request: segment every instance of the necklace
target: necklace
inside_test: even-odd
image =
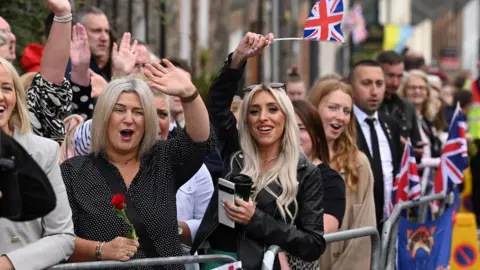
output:
[[[136,157],[135,157],[131,159],[126,161],[118,162],[111,162],[118,167],[124,167],[128,165],[133,161],[136,161]]]

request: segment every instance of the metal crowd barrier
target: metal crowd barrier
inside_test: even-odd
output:
[[[386,221],[383,226],[381,244],[381,252],[380,267],[386,267],[386,269],[395,269],[396,251],[396,239],[398,232],[399,218],[403,210],[425,205],[436,200],[445,201],[449,196],[442,194],[431,195],[422,197],[417,201],[409,201],[400,203],[395,206],[390,217]]]
[[[55,270],[85,269],[98,269],[121,268],[152,266],[177,265],[180,265],[200,263],[217,262],[232,263],[237,261],[236,259],[230,256],[224,255],[201,255],[197,256],[184,256],[172,257],[154,258],[136,259],[124,262],[114,261],[100,261],[92,262],[72,263],[60,264],[48,269]]]
[[[370,236],[372,245],[371,246],[372,249],[371,254],[371,270],[380,270],[380,261],[381,253],[380,238],[376,227],[364,227],[343,231],[323,235],[325,240],[327,244],[334,242],[342,241],[369,236]],[[280,247],[276,246],[270,246],[264,256],[262,270],[272,270],[273,268],[275,259],[280,252],[282,251]]]

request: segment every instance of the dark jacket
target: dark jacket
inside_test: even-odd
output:
[[[414,147],[421,141],[421,137],[419,129],[417,123],[417,119],[415,107],[410,101],[404,98],[397,95],[398,94],[393,94],[389,100],[385,98],[379,110],[384,113],[388,116],[399,125],[400,129],[400,136],[403,136],[405,138],[410,138],[411,142]],[[421,159],[417,159],[417,163],[420,163]]]
[[[271,245],[277,245],[290,254],[306,261],[315,261],[323,254],[326,244],[323,235],[323,187],[320,172],[303,154],[299,160],[297,170],[298,192],[297,196],[298,208],[298,213],[292,227],[289,221],[285,222],[279,213],[274,196],[265,190],[261,191],[257,197],[255,213],[248,225],[243,228],[243,233],[239,233],[237,239],[237,253],[244,269],[261,269],[264,252]],[[228,68],[230,60],[229,59],[218,75],[211,87],[207,102],[207,108],[220,145],[220,153],[226,167],[225,176],[227,180],[236,175],[242,170],[244,159],[242,152],[234,152],[239,149],[238,132],[234,115],[230,111],[230,105],[236,90],[236,85],[241,77],[243,70],[235,70]],[[216,188],[196,235],[191,251],[192,255],[198,248],[214,231],[218,225],[218,188]],[[273,183],[268,186],[276,194],[281,193],[281,187]]]
[[[215,185],[218,181],[218,178],[222,176],[223,170],[223,163],[218,152],[219,151],[214,150],[213,152],[207,154],[204,159],[204,163],[208,170],[211,176],[214,183]],[[182,129],[178,123],[177,124],[175,128],[174,128],[169,132],[168,139],[171,139],[175,137]]]

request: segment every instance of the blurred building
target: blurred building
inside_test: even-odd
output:
[[[235,48],[245,33],[249,31],[262,33],[273,32],[276,37],[303,37],[303,25],[315,0],[179,0],[175,1],[135,0],[76,0],[77,3],[96,5],[103,9],[112,22],[112,27],[118,35],[129,30],[134,37],[148,43],[156,55],[163,57],[178,57],[188,60],[193,67],[195,76],[205,71],[216,72],[223,62],[225,56]],[[260,58],[250,60],[245,83],[257,83],[261,81],[283,81],[289,68],[296,66],[307,84],[315,81],[318,77],[334,72],[343,75],[347,74],[354,59],[361,57],[373,57],[374,52],[381,51],[382,25],[389,24],[412,27],[413,33],[406,43],[408,48],[422,52],[428,64],[441,65],[454,71],[463,68],[476,72],[476,62],[479,57],[479,22],[480,0],[344,0],[345,15],[351,6],[358,1],[362,4],[365,18],[370,26],[375,25],[370,35],[378,45],[369,44],[370,54],[358,54],[347,39],[347,43],[342,45],[333,43],[304,41],[284,41],[276,43]]]

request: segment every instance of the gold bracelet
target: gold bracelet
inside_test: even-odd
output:
[[[99,241],[96,246],[95,253],[96,258],[100,261],[101,259],[101,254],[103,247],[105,243],[106,242],[101,242]]]

